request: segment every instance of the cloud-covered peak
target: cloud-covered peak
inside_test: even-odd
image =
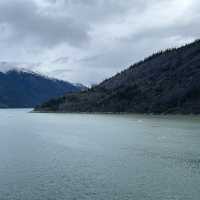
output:
[[[32,64],[26,64],[25,67],[40,71],[49,75],[75,82],[82,82],[88,84],[98,82],[123,69],[128,65],[139,60],[160,49],[174,47],[193,40],[199,38],[200,32],[198,24],[200,19],[200,3],[196,0],[126,0],[65,0],[2,0],[0,3],[0,44],[1,51],[0,60],[9,63],[34,63]],[[0,64],[1,69],[8,67],[9,69],[10,64]]]

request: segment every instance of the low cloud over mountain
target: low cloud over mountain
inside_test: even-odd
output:
[[[24,67],[46,73],[51,76],[68,80],[75,82],[81,82],[89,84],[98,82],[121,70],[127,65],[139,60],[160,49],[178,46],[197,38],[200,36],[200,30],[198,25],[200,18],[200,2],[197,0],[165,0],[161,1],[155,0],[95,0],[21,0],[2,0],[0,3],[0,49],[1,51],[0,60],[13,63],[27,63]]]

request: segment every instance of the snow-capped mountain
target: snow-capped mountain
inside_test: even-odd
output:
[[[1,68],[0,71],[0,107],[8,108],[11,107],[19,108],[24,107],[33,107],[49,99],[61,96],[68,92],[74,92],[82,90],[71,83],[52,78],[47,77],[35,72],[25,69],[21,69],[17,67],[15,68],[10,68],[6,62],[4,64],[0,63]]]

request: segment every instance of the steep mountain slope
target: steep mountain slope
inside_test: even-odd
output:
[[[48,78],[38,74],[32,72],[16,70],[12,70],[5,72],[0,72],[0,108],[7,108],[9,107],[14,108],[29,107],[33,107],[39,104],[52,98],[58,97],[63,95],[67,92],[80,91],[80,89],[70,83],[53,79]]]
[[[75,94],[69,94],[61,98],[51,100],[36,108],[37,111],[77,112],[119,112],[142,113],[200,113],[200,42],[199,40],[177,49],[172,49],[157,53],[142,61],[130,67],[126,70],[103,82],[87,91],[85,91]]]

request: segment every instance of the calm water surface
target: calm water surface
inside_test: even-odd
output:
[[[0,110],[0,200],[120,200],[200,200],[200,117],[187,116],[157,116],[135,115],[98,115],[76,114],[33,114],[26,110]]]

